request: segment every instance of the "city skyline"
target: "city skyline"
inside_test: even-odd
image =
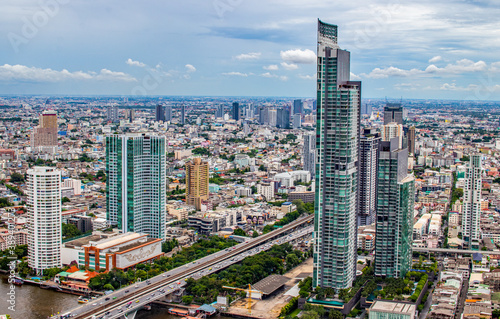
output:
[[[499,10],[492,5],[484,2],[443,1],[406,4],[385,4],[381,1],[335,4],[319,1],[265,2],[263,12],[258,4],[239,1],[229,3],[221,0],[192,6],[184,4],[156,4],[152,6],[131,3],[132,9],[125,10],[114,3],[99,9],[85,2],[58,1],[51,8],[34,1],[25,1],[22,6],[14,2],[3,3],[0,15],[4,22],[0,28],[6,36],[0,39],[0,94],[101,94],[138,95],[285,96],[314,97],[315,66],[315,45],[310,39],[315,31],[316,17],[335,21],[342,31],[342,46],[349,47],[353,53],[353,79],[361,78],[365,83],[363,95],[371,98],[392,97],[481,100],[500,100],[500,86],[496,85],[500,68],[495,54],[498,50],[494,17]],[[197,49],[201,44],[209,54],[200,54]]]

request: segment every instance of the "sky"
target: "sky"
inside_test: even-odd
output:
[[[326,0],[106,0],[102,1],[76,0],[2,0],[0,4],[0,94],[145,95],[263,96],[315,97],[317,20],[338,25],[340,47],[351,52],[351,79],[363,81],[363,98],[401,98],[475,100],[500,100],[500,5],[497,0],[423,0],[419,1],[373,0],[330,1]]]

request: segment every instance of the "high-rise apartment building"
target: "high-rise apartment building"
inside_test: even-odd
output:
[[[403,142],[404,134],[403,125],[399,124],[395,122],[390,122],[392,123],[385,124],[382,128],[382,140],[385,141],[389,141],[393,138],[396,137],[398,138],[399,148],[403,147]]]
[[[301,116],[301,114],[294,114],[292,122],[292,127],[293,129],[297,129],[301,128],[302,121]]]
[[[233,102],[232,107],[232,111],[231,109],[232,115],[232,119],[236,120],[237,122],[240,118],[240,110],[239,103],[237,102]]]
[[[303,112],[303,105],[302,100],[298,99],[295,99],[293,103],[293,114],[302,114]]]
[[[39,124],[34,130],[32,138],[32,145],[34,148],[43,147],[57,147],[58,143],[57,134],[58,134],[57,115],[55,111],[50,110],[42,112],[39,117]]]
[[[359,200],[358,223],[359,226],[371,225],[375,220],[376,206],[377,169],[379,144],[381,140],[380,134],[375,128],[365,128],[360,140],[359,173]]]
[[[165,111],[163,106],[159,104],[156,106],[155,113],[155,120],[158,122],[165,122]]]
[[[209,196],[209,164],[205,162],[200,158],[195,158],[194,160],[186,164],[186,200],[187,204],[195,206],[197,210],[201,210],[201,202],[204,200],[208,200]]]
[[[134,121],[135,117],[135,110],[133,109],[127,109],[126,111],[125,109],[125,114],[126,120],[130,123],[132,123]]]
[[[402,103],[387,103],[385,107],[384,108],[384,125],[394,122],[398,124],[403,124],[403,108],[401,104]]]
[[[185,103],[181,104],[181,111],[180,124],[184,125],[185,123],[185,104],[183,104]]]
[[[165,108],[165,120],[166,122],[170,122],[172,119],[172,106],[170,105],[166,105]]]
[[[337,26],[318,21],[317,70],[317,119],[316,134],[318,138],[317,145],[315,219],[314,237],[313,286],[328,287],[339,289],[350,287],[356,275],[357,230],[356,225],[358,185],[358,169],[360,128],[361,82],[350,80],[350,52],[340,49],[337,43]]]
[[[119,120],[118,110],[119,110],[117,105],[112,105],[107,108],[107,120],[113,122],[118,122]]]
[[[271,126],[276,126],[277,124],[277,110],[275,109],[268,109],[268,122],[267,124]]]
[[[264,125],[270,124],[269,123],[269,109],[265,107],[260,107],[259,110],[259,124]]]
[[[480,231],[481,196],[482,184],[482,164],[481,155],[475,154],[470,156],[470,162],[469,162],[466,170],[465,179],[464,196],[462,218],[462,238],[464,241],[464,247],[471,249],[478,249],[481,238]]]
[[[62,266],[61,255],[62,233],[61,180],[61,172],[55,168],[47,167],[35,167],[27,171],[27,197],[28,219],[28,265],[38,274],[42,274],[43,270]]]
[[[416,130],[415,126],[413,126],[409,128],[408,133],[408,144],[409,154],[415,156],[415,149],[416,135],[415,137]]]
[[[303,158],[303,169],[310,172],[312,178],[316,177],[316,169],[315,165],[316,161],[316,134],[308,134],[304,136],[304,142],[302,160]]]
[[[290,129],[290,112],[286,109],[282,108],[278,108],[280,109],[277,109],[277,120],[276,127],[279,128],[286,129]]]
[[[144,134],[127,134],[121,135],[113,134],[106,137],[106,195],[108,220],[112,225],[116,225],[123,232],[131,232],[146,233],[151,237],[165,239],[166,215],[166,140],[164,136]]]
[[[223,118],[224,116],[224,105],[221,104],[217,106],[216,114],[216,118]]]
[[[375,253],[374,271],[376,276],[399,278],[403,278],[411,268],[412,260],[413,216],[415,190],[413,174],[408,174],[408,150],[406,145],[400,148],[398,138],[394,137],[389,141],[380,142],[379,155],[377,197],[376,220]]]

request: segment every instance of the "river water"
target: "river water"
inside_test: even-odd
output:
[[[10,305],[7,301],[10,296],[10,286],[7,281],[7,276],[0,275],[0,314],[10,314],[13,319],[45,319],[52,314],[59,312],[63,313],[79,305],[77,301],[78,296],[39,288],[40,287],[25,284],[21,286],[14,286],[15,296],[15,312],[8,309]],[[151,311],[147,311],[143,310],[138,313],[136,319],[180,319],[180,317],[169,315],[166,308],[153,307]]]

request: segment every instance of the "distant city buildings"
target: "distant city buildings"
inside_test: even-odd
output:
[[[128,134],[120,135],[114,134],[106,137],[106,185],[107,217],[110,223],[117,226],[123,233],[130,232],[145,233],[154,238],[165,239],[166,205],[166,137],[149,134]]]
[[[165,122],[165,111],[163,106],[159,104],[158,104],[155,109],[155,121],[158,122]]]
[[[290,129],[290,113],[287,109],[281,108],[280,107],[277,111],[277,122],[276,127],[283,129]]]
[[[317,121],[318,143],[316,191],[314,240],[313,287],[327,287],[337,289],[350,288],[356,275],[356,246],[357,232],[356,227],[358,179],[361,91],[361,82],[350,81],[350,53],[339,48],[337,41],[337,26],[318,21],[318,35],[317,58],[318,68],[317,81],[318,110]]]
[[[181,105],[180,122],[181,125],[185,125],[186,121],[185,120],[186,113],[185,115],[185,105],[183,102]]]
[[[304,134],[303,155],[302,157],[303,161],[303,166],[304,170],[309,171],[313,179],[316,175],[316,138],[316,134]]]
[[[62,211],[61,196],[61,172],[55,168],[49,167],[37,167],[27,170],[27,197],[28,219],[28,266],[32,269],[39,275],[43,274],[43,270],[62,266],[61,255],[62,227],[61,215]]]
[[[238,121],[240,118],[240,110],[239,103],[237,102],[233,102],[232,107],[232,119],[235,119],[233,120]]]
[[[118,110],[119,110],[117,105],[111,105],[113,106],[108,106],[107,111],[107,120],[114,123],[115,122],[119,122],[119,117]]]
[[[187,204],[195,206],[197,210],[201,210],[201,204],[203,200],[208,200],[209,196],[209,165],[200,158],[195,158],[194,160],[186,164],[186,202]]]
[[[40,150],[50,150],[55,151],[55,149],[58,145],[58,141],[57,136],[58,132],[57,115],[56,111],[43,111],[39,118],[39,124],[36,128],[35,126],[32,137],[32,145],[35,149]]]
[[[293,114],[302,114],[303,112],[303,104],[302,100],[298,99],[293,101]]]
[[[134,123],[133,122],[135,118],[135,113],[134,109],[126,109],[125,112],[125,116],[126,120],[130,123]]]
[[[165,108],[165,121],[168,122],[172,121],[172,106],[170,105],[166,105]]]
[[[216,112],[216,118],[223,118],[224,116],[224,106],[223,104],[219,104],[217,107]]]
[[[462,238],[464,241],[464,247],[471,249],[479,249],[479,243],[481,239],[480,225],[481,209],[482,173],[482,164],[481,155],[475,154],[470,156],[470,161],[468,164],[465,175],[464,196],[462,218]]]
[[[384,125],[394,122],[398,124],[404,124],[403,121],[403,108],[401,104],[402,103],[387,103],[384,109]]]

